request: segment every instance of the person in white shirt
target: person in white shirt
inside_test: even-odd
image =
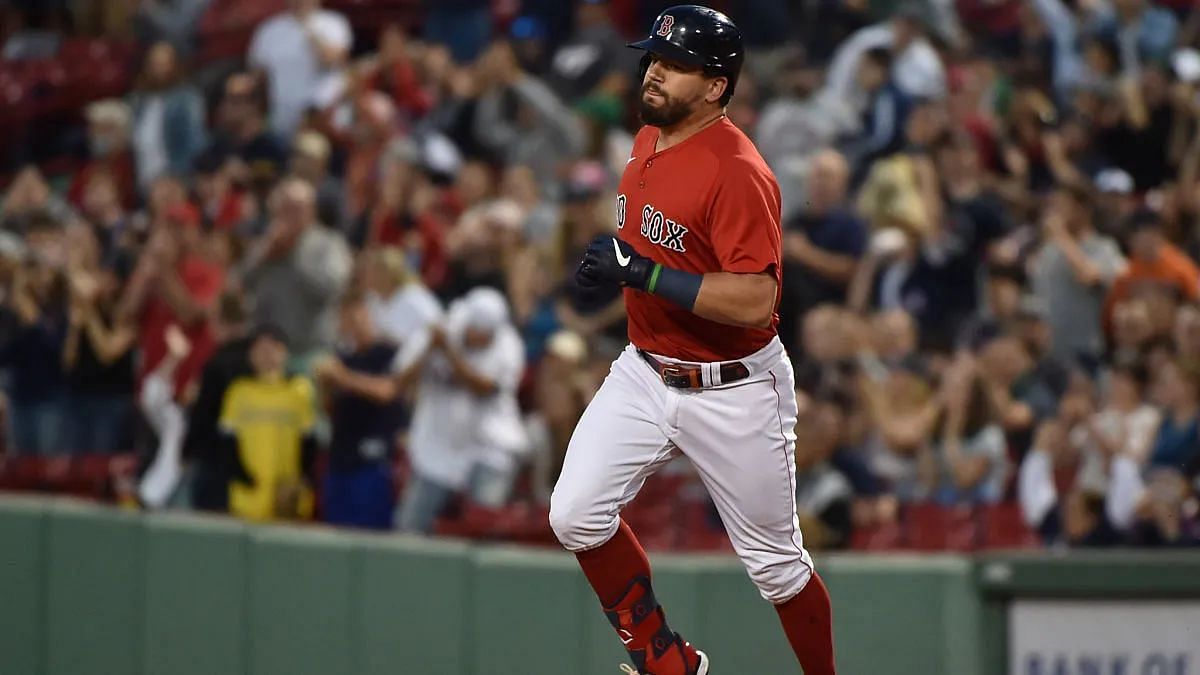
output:
[[[374,376],[356,372],[342,372],[337,379],[339,388],[377,402],[392,401],[416,381],[417,401],[410,429],[408,446],[413,475],[404,490],[395,520],[400,531],[429,534],[439,513],[455,494],[466,490],[475,502],[486,507],[499,507],[507,501],[519,462],[529,452],[531,445],[519,409],[516,393],[525,367],[524,345],[511,321],[506,298],[497,290],[479,286],[451,304],[448,314],[410,337],[397,354],[390,376]]]
[[[290,139],[298,126],[307,107],[318,97],[337,88],[341,75],[340,69],[348,57],[353,37],[349,22],[342,14],[320,8],[320,0],[288,0],[289,11],[278,15],[263,23],[254,34],[250,47],[248,60],[252,67],[260,68],[267,73],[270,84],[271,118],[272,129],[283,137]]]
[[[940,100],[946,95],[946,77],[945,68],[937,52],[926,37],[922,21],[915,8],[907,7],[901,9],[890,21],[868,26],[857,31],[839,47],[827,71],[825,86],[817,96],[831,106],[840,108],[848,114],[844,119],[850,122],[856,121],[867,103],[867,94],[857,86],[856,77],[860,63],[865,55],[873,49],[886,48],[893,53],[892,76],[899,89],[910,98]]]
[[[367,307],[375,327],[387,340],[402,346],[415,335],[428,329],[442,315],[442,308],[435,295],[420,281],[406,261],[402,251],[394,246],[366,251],[363,261],[363,282],[367,292]]]
[[[1146,369],[1141,363],[1123,363],[1115,366],[1108,375],[1107,401],[1100,411],[1091,414],[1085,397],[1074,395],[1064,399],[1060,416],[1071,422],[1053,421],[1049,430],[1040,430],[1033,446],[1021,466],[1018,481],[1018,495],[1027,523],[1036,528],[1044,527],[1048,515],[1068,507],[1072,495],[1060,495],[1054,477],[1054,469],[1061,456],[1082,459],[1073,491],[1103,504],[1104,527],[1114,534],[1124,534],[1133,525],[1145,488],[1142,474],[1161,421],[1161,412],[1146,401],[1145,393],[1148,379]]]
[[[417,401],[409,435],[409,454],[414,474],[403,494],[396,521],[401,532],[430,533],[439,512],[454,494],[466,490],[474,501],[487,507],[499,507],[507,500],[518,463],[529,445],[518,407],[517,390],[524,368],[524,346],[510,319],[505,297],[494,289],[480,287],[453,303],[444,322],[419,333],[405,344],[396,360],[397,381],[407,381],[415,371],[419,378]]]

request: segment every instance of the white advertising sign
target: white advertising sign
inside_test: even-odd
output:
[[[1011,604],[1009,614],[1009,675],[1200,675],[1200,601],[1117,601],[1017,600]]]

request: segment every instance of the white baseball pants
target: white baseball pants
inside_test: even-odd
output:
[[[620,510],[636,496],[647,477],[681,452],[693,463],[715,504],[736,551],[765,599],[776,604],[786,602],[802,590],[813,573],[813,561],[803,545],[796,509],[795,425],[797,414],[793,371],[778,337],[761,350],[741,360],[750,370],[750,377],[733,383],[694,391],[667,387],[656,372],[631,345],[617,358],[601,388],[584,413],[569,444],[564,466],[551,498],[550,523],[563,547],[575,553],[597,547],[608,541],[618,529]],[[660,361],[682,363],[656,354]]]

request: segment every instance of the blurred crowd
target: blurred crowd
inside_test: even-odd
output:
[[[142,460],[126,497],[149,508],[188,507],[259,520],[319,518],[336,525],[427,532],[460,500],[494,509],[519,501],[545,505],[576,421],[626,339],[623,301],[598,309],[578,299],[571,276],[586,242],[615,228],[614,191],[636,132],[637,53],[624,47],[669,3],[633,0],[372,2],[301,0],[3,0],[1,71],[50,58],[77,34],[137,48],[130,91],[82,103],[77,115],[0,139],[5,185],[0,211],[0,351],[8,457],[137,451]],[[1200,13],[1181,0],[817,0],[713,1],[742,27],[750,53],[728,116],[754,139],[781,183],[785,228],[780,333],[795,365],[801,405],[797,444],[800,517],[813,548],[846,548],[857,533],[901,523],[913,504],[965,511],[1007,504],[1048,544],[1189,546],[1200,540]],[[262,15],[233,58],[211,58],[197,26],[256,11]],[[391,22],[351,23],[347,4],[407,7]]]

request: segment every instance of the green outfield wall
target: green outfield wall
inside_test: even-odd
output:
[[[0,675],[615,675],[623,654],[570,556],[560,553],[335,532],[322,529],[255,526],[191,515],[139,515],[63,500],[0,496]],[[835,600],[839,671],[845,675],[995,675],[1005,672],[1003,602],[1020,594],[1060,588],[1074,570],[1039,566],[1037,559],[979,561],[952,556],[827,556],[817,560]],[[714,656],[714,675],[786,674],[798,671],[772,610],[759,596],[734,557],[654,556],[657,591],[675,627]],[[1200,557],[1149,572],[1167,595],[1196,580]],[[1083,574],[1089,594],[1109,588],[1102,572]],[[1138,583],[1125,580],[1121,593],[1138,595]],[[1173,571],[1180,564],[1193,566],[1191,576]],[[1136,577],[1141,570],[1135,565],[1124,571]]]

